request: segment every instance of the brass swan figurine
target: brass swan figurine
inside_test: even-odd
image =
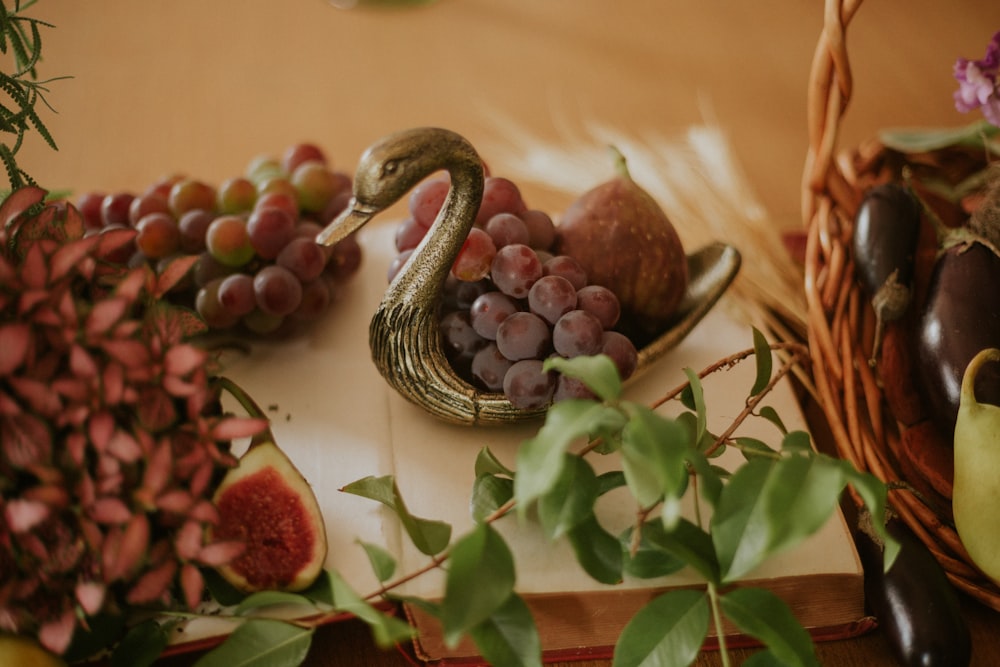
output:
[[[460,378],[447,360],[439,332],[439,306],[443,285],[476,217],[484,189],[484,168],[481,158],[467,140],[450,130],[428,127],[400,131],[382,138],[364,152],[356,170],[352,200],[346,209],[317,236],[318,243],[332,245],[363,226],[371,218],[403,198],[418,183],[433,172],[444,169],[450,173],[451,188],[430,230],[388,287],[370,323],[369,336],[373,360],[386,381],[404,397],[445,421],[467,425],[502,424],[539,417],[546,409],[526,410],[514,407],[502,394],[480,390]],[[659,337],[641,349],[634,378],[684,338],[723,294],[739,270],[740,255],[733,247],[716,242],[689,256],[690,283],[674,324]]]

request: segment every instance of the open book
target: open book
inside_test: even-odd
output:
[[[480,449],[488,446],[501,461],[513,468],[517,446],[537,431],[539,423],[497,427],[465,427],[440,422],[396,394],[382,379],[372,363],[368,345],[368,324],[386,286],[386,270],[392,257],[394,225],[381,223],[359,232],[365,254],[363,267],[322,321],[298,339],[255,344],[251,356],[229,360],[226,372],[269,411],[276,440],[315,489],[325,516],[329,543],[328,567],[339,572],[362,596],[379,588],[359,541],[378,544],[397,556],[400,575],[422,567],[428,559],[410,545],[396,517],[379,503],[338,491],[348,483],[367,476],[394,475],[411,514],[452,523],[456,537],[472,526],[468,503],[474,478],[474,461]],[[627,581],[615,587],[596,583],[579,568],[568,544],[550,543],[535,527],[510,515],[497,523],[516,555],[517,589],[533,608],[547,658],[607,656],[626,621],[646,601],[664,588],[699,585],[699,578],[686,570],[659,580]],[[852,635],[864,626],[862,571],[844,518],[838,513],[819,533],[798,548],[768,562],[748,578],[782,596],[816,637]],[[725,297],[685,341],[627,389],[627,399],[647,404],[683,382],[685,366],[698,370],[724,356],[752,346],[752,329],[729,314]],[[712,429],[721,430],[740,410],[754,379],[753,360],[705,380]],[[471,643],[450,651],[443,645],[437,623],[412,609],[406,611],[421,633],[415,649],[426,660],[476,661]],[[635,507],[629,499],[611,494],[601,500],[599,520],[614,533],[633,521]],[[804,429],[805,424],[790,386],[785,382],[768,398],[790,429]],[[437,571],[417,578],[402,593],[432,598],[443,592],[443,574]],[[749,420],[739,432],[777,443],[777,430],[762,420]],[[614,457],[595,457],[594,466],[619,467]]]

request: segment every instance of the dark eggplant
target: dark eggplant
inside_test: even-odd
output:
[[[942,433],[951,438],[957,416],[962,378],[969,363],[978,352],[986,348],[1000,347],[1000,258],[987,246],[977,241],[950,246],[939,255],[931,274],[927,295],[918,323],[915,343],[920,390],[929,414]],[[976,395],[980,402],[1000,405],[1000,364],[992,364],[983,368],[976,381]]]
[[[898,182],[887,182],[873,187],[867,191],[856,213],[852,244],[857,278],[870,299],[876,315],[876,330],[872,359],[877,357],[884,324],[901,318],[910,304],[915,262],[921,224],[921,205],[909,188]]]
[[[871,515],[863,514],[856,536],[856,542],[864,570],[864,591],[869,611],[874,615],[896,659],[905,667],[964,667],[970,664],[972,649],[970,632],[963,615],[956,591],[947,578],[940,564],[929,550],[899,518],[891,518],[886,525],[886,531],[900,543],[899,554],[889,570],[884,572],[882,543],[864,522]]]

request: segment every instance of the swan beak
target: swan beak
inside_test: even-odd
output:
[[[360,205],[353,197],[347,207],[316,236],[316,243],[331,247],[359,229],[373,217],[374,211]]]

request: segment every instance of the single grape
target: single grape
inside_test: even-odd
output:
[[[324,210],[327,204],[338,191],[339,184],[332,172],[324,163],[312,160],[304,162],[297,166],[291,174],[290,180],[296,191],[301,210],[318,213]]]
[[[298,194],[296,189],[287,176],[282,175],[268,178],[258,183],[257,186],[258,196],[275,193],[279,193],[289,196],[297,201]]]
[[[586,272],[577,260],[571,256],[563,255],[556,255],[545,261],[543,267],[543,275],[559,275],[570,281],[577,291],[587,285],[587,277]]]
[[[536,409],[543,408],[551,403],[556,381],[553,373],[544,371],[542,360],[527,359],[515,362],[504,376],[503,390],[506,397],[514,407],[521,409]]]
[[[219,262],[208,251],[200,252],[198,259],[193,268],[193,277],[195,285],[203,287],[212,281],[216,279],[225,277],[233,273],[234,269]]]
[[[182,251],[190,254],[199,253],[205,249],[207,229],[214,219],[214,215],[210,212],[198,209],[194,209],[183,214],[178,221],[178,226],[180,234],[180,246]]]
[[[478,228],[473,228],[470,232],[452,266],[451,273],[461,280],[472,282],[480,280],[489,274],[497,252],[492,240],[486,232]]]
[[[453,311],[448,313],[441,319],[439,327],[443,345],[447,356],[454,361],[470,361],[477,351],[486,345],[487,341],[477,334],[471,325],[469,314],[464,311]]]
[[[218,286],[217,295],[218,301],[224,309],[235,317],[241,317],[253,311],[257,307],[253,279],[249,274],[235,273],[224,278]]]
[[[502,212],[495,215],[485,223],[484,229],[490,236],[498,249],[508,245],[517,244],[528,245],[530,240],[528,228],[518,216],[511,213]]]
[[[101,217],[104,226],[115,225],[121,225],[125,226],[130,225],[129,212],[131,204],[135,197],[133,194],[126,192],[119,192],[106,195],[102,201],[101,206]]]
[[[472,360],[470,371],[475,382],[482,388],[488,391],[497,392],[503,392],[503,382],[505,375],[513,363],[501,354],[495,342],[490,341],[487,345],[476,352]]]
[[[481,204],[476,217],[475,223],[481,227],[496,214],[504,212],[520,214],[527,210],[518,186],[509,179],[491,176],[486,178],[484,184],[484,192]]]
[[[162,212],[154,212],[143,216],[138,222],[136,226],[137,231],[135,239],[136,248],[150,259],[159,259],[175,254],[180,248],[180,232],[177,221],[168,213]]]
[[[444,285],[442,299],[444,304],[448,304],[448,309],[469,310],[476,299],[481,295],[493,290],[492,284],[486,279],[474,282],[462,281],[449,274]]]
[[[146,215],[150,213],[169,213],[170,211],[167,199],[158,193],[154,192],[147,192],[132,199],[129,208],[129,221],[134,227]]]
[[[184,176],[177,174],[165,176],[158,179],[154,182],[145,190],[145,194],[155,194],[169,201],[169,195],[171,190],[176,183],[183,180]]]
[[[505,294],[495,291],[490,291],[479,296],[472,304],[470,310],[470,321],[473,327],[479,335],[488,340],[495,340],[498,327],[507,317],[520,310],[516,302]]]
[[[526,359],[542,359],[551,351],[552,335],[549,325],[540,317],[530,312],[521,311],[512,314],[499,325],[496,335],[496,342],[501,353],[510,360],[515,361]]]
[[[100,192],[91,191],[84,193],[77,198],[75,204],[83,219],[85,228],[89,230],[98,230],[104,226],[101,209],[103,201],[106,195]]]
[[[611,358],[617,368],[621,379],[625,380],[632,376],[637,366],[638,360],[637,350],[631,340],[622,333],[615,331],[605,331],[602,336],[601,353],[605,354]]]
[[[276,258],[281,251],[293,237],[296,220],[283,209],[275,207],[263,207],[254,209],[247,220],[246,225],[246,231],[252,246],[257,255],[263,259],[272,260]]]
[[[295,319],[306,320],[314,320],[326,311],[332,299],[331,289],[325,280],[320,279],[302,284],[302,297],[300,305],[292,315]]]
[[[338,280],[344,280],[354,275],[359,269],[363,259],[363,250],[355,235],[353,234],[346,237],[334,245],[330,251],[326,266],[326,272]]]
[[[242,218],[231,215],[225,215],[215,218],[207,228],[205,238],[207,249],[218,262],[230,267],[238,267],[247,263],[254,255],[254,250],[247,231],[247,224]]]
[[[560,275],[548,275],[540,278],[533,284],[528,293],[529,310],[538,315],[550,324],[554,324],[566,313],[577,308],[577,293],[570,281]]]
[[[281,251],[275,261],[277,265],[282,266],[290,271],[303,283],[316,280],[324,270],[327,260],[327,255],[324,249],[313,240],[305,237],[293,238]]]
[[[214,212],[217,200],[217,193],[214,187],[204,182],[194,179],[186,178],[176,182],[171,188],[168,198],[170,210],[176,218],[180,218],[185,212],[196,209],[200,209]]]
[[[283,176],[288,173],[282,166],[279,160],[267,154],[261,154],[251,159],[244,173],[245,177],[256,185],[270,178],[279,177]]]
[[[495,286],[504,293],[515,298],[525,298],[534,282],[544,275],[542,266],[536,253],[528,245],[518,244],[506,246],[496,251],[489,274]]]
[[[556,381],[556,385],[552,400],[555,402],[568,399],[593,399],[597,397],[592,390],[582,381],[576,378],[565,375],[559,375]]]
[[[217,210],[224,214],[235,214],[244,213],[252,210],[257,198],[257,189],[253,182],[245,177],[234,177],[227,180],[219,187],[217,195]]]
[[[552,341],[554,349],[559,355],[569,358],[584,355],[593,355],[600,352],[604,330],[600,322],[594,315],[582,310],[572,310],[561,317],[554,325],[552,331]]]
[[[286,149],[282,156],[280,164],[283,171],[290,174],[294,172],[297,167],[303,163],[310,161],[318,162],[323,165],[328,165],[328,161],[322,149],[316,145],[311,143],[299,143],[290,146]]]
[[[223,279],[218,277],[208,283],[198,291],[195,300],[195,309],[209,327],[215,329],[223,329],[231,327],[237,323],[238,318],[223,307],[218,297],[218,291]]]
[[[433,176],[419,183],[413,190],[408,200],[408,206],[410,214],[419,224],[429,228],[434,221],[450,189],[450,179],[446,176]]]
[[[297,309],[302,299],[302,285],[295,275],[283,267],[275,265],[269,265],[260,269],[252,280],[258,308],[266,314],[282,317],[291,313]]]
[[[411,216],[407,218],[397,227],[394,239],[395,251],[400,252],[415,248],[427,233],[428,229]]]
[[[299,213],[298,203],[295,196],[285,192],[267,192],[259,195],[254,205],[254,209],[258,209],[275,207],[284,210],[288,215],[294,219],[298,219]]]
[[[577,299],[580,309],[593,314],[601,323],[604,329],[609,330],[613,328],[618,321],[621,311],[620,303],[616,295],[610,290],[605,287],[597,285],[587,285],[577,290]]]
[[[323,226],[313,220],[303,219],[295,226],[294,233],[294,237],[296,238],[300,237],[307,238],[314,241],[323,228]],[[326,251],[330,251],[330,249],[322,246]]]
[[[528,244],[533,248],[537,250],[550,250],[554,243],[556,235],[556,229],[552,218],[546,212],[535,209],[529,209],[519,215],[528,230],[529,234],[529,239]]]

